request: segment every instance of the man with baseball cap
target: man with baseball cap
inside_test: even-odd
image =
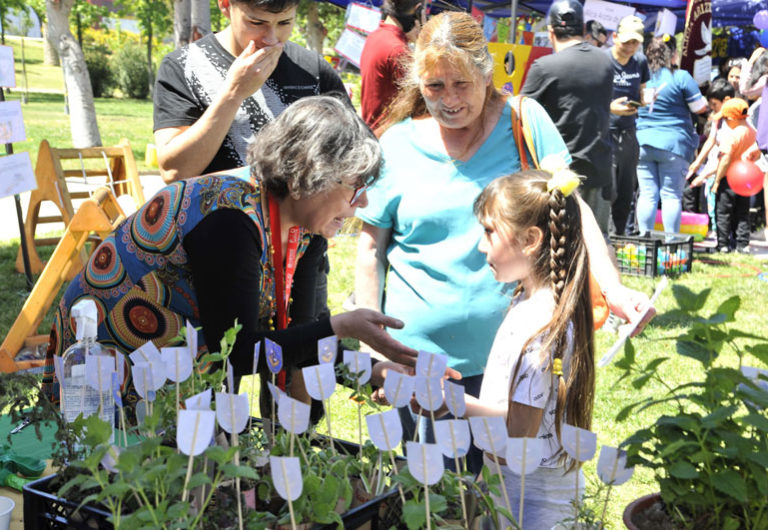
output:
[[[585,42],[582,4],[576,0],[557,0],[551,5],[548,15],[548,31],[555,53],[538,59],[531,66],[521,93],[538,101],[550,115],[567,145],[573,160],[571,168],[586,178],[581,191],[582,198],[591,207],[603,233],[607,235],[610,215],[611,175],[611,151],[609,133],[609,119],[613,88],[613,70],[610,59],[603,51]]]
[[[640,48],[643,41],[644,24],[638,17],[632,15],[621,18],[617,31],[613,33],[613,46],[607,50],[613,69],[613,101],[611,108],[610,126],[613,152],[613,180],[614,196],[611,211],[615,234],[623,235],[627,229],[634,227],[634,198],[637,186],[637,167],[639,155],[639,146],[636,134],[636,124],[637,106],[628,103],[642,103],[643,88],[650,77],[647,61]]]

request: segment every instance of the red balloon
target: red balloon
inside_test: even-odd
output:
[[[735,193],[742,196],[752,196],[760,192],[763,187],[764,178],[764,174],[760,168],[753,162],[740,160],[733,163],[729,166],[726,174],[728,184]]]

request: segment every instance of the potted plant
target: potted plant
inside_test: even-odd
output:
[[[696,293],[679,284],[672,287],[678,308],[657,319],[674,319],[688,326],[673,340],[677,354],[695,359],[700,365],[699,377],[690,383],[672,384],[662,371],[668,356],[641,363],[631,343],[626,344],[624,357],[616,363],[623,371],[620,380],[630,377],[633,388],[641,389],[654,380],[667,389],[663,394],[643,398],[621,410],[616,419],[620,421],[647,409],[667,408],[653,424],[636,432],[621,445],[627,450],[629,465],[638,464],[651,469],[660,489],[659,503],[647,502],[656,517],[660,512],[675,528],[718,529],[732,530],[768,527],[768,421],[765,410],[768,405],[767,377],[758,370],[744,366],[745,355],[749,354],[764,365],[768,363],[768,343],[765,338],[741,331],[736,326],[736,315],[741,299],[736,295],[721,303],[713,314],[703,315],[703,309],[710,295],[710,288]],[[642,517],[628,510],[623,518],[629,528],[645,528]],[[721,354],[726,351],[736,354],[726,359]],[[650,527],[661,528],[661,524],[655,520]]]

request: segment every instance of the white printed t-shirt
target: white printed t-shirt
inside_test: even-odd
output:
[[[524,345],[533,335],[551,320],[556,305],[550,288],[540,288],[528,298],[524,298],[525,293],[513,299],[511,306],[497,332],[488,359],[479,398],[482,403],[507,408],[512,375]],[[554,377],[549,369],[551,356],[542,357],[540,336],[527,349],[520,366],[513,401],[545,410],[537,437],[546,440],[549,448],[544,453],[540,467],[559,468],[560,444],[557,437],[554,423],[557,395],[553,388]],[[571,324],[568,335],[568,350],[563,357],[563,377],[567,377],[572,349],[572,337],[573,327]]]

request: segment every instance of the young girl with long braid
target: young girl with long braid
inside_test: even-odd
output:
[[[595,386],[592,308],[590,303],[588,257],[581,230],[580,202],[573,192],[580,179],[567,168],[556,171],[530,170],[499,178],[488,185],[474,202],[474,211],[486,232],[479,246],[498,281],[506,283],[518,282],[511,305],[496,335],[489,357],[479,398],[467,398],[467,416],[505,415],[509,437],[537,437],[546,441],[546,449],[537,470],[526,476],[524,502],[524,524],[526,529],[548,529],[573,513],[575,473],[579,473],[578,464],[567,457],[559,440],[562,422],[590,430]],[[520,478],[503,465],[506,488],[514,514],[519,504]],[[486,453],[487,465],[492,457]]]

